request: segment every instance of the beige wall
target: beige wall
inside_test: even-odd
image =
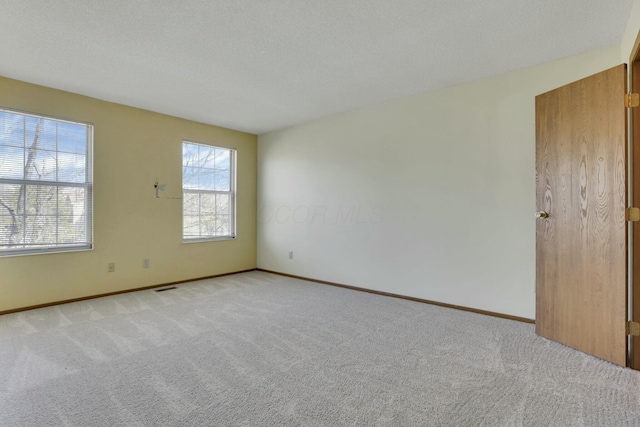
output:
[[[620,63],[620,46],[616,46],[522,70],[325,119],[260,136],[258,146],[258,267],[266,269],[529,318],[535,317],[535,96]],[[294,252],[294,259],[288,259],[289,250]]]
[[[0,311],[51,302],[248,269],[256,268],[256,136],[190,121],[0,77],[0,106],[94,124],[94,251],[0,258]],[[167,184],[166,197],[181,197],[181,143],[184,139],[237,149],[238,161],[237,240],[182,244],[181,200],[157,199],[152,186],[156,179]],[[116,262],[116,273],[107,273],[108,262]],[[150,268],[142,269],[142,258],[150,258]]]
[[[637,37],[640,30],[640,0],[634,0],[632,8],[621,43],[621,63],[631,63],[630,58],[633,52]]]

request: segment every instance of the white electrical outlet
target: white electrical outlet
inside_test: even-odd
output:
[[[107,271],[110,273],[115,272],[115,262],[110,262],[112,263],[108,263],[108,267]]]
[[[289,259],[293,259],[293,253],[294,255],[293,251],[289,251]]]
[[[149,258],[144,258],[142,263],[142,267],[145,268],[149,268],[150,266],[150,262]]]

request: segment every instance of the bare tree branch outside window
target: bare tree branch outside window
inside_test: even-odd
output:
[[[90,165],[91,161],[91,129],[89,125],[69,122],[4,110],[0,110],[0,255],[21,252],[28,252],[76,247],[87,248],[91,243],[91,201],[92,189]]]
[[[234,180],[234,150],[187,142],[183,142],[183,240],[198,240],[216,238],[231,238],[235,236],[234,200],[235,195]]]

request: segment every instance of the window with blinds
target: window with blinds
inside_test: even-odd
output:
[[[92,245],[92,143],[93,129],[92,125],[19,112],[0,109],[0,256],[91,249]]]
[[[236,150],[211,146],[184,141],[182,146],[183,168],[183,241],[188,242],[210,240],[231,239],[236,237],[235,220],[235,174]]]

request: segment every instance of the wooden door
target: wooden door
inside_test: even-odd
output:
[[[537,220],[536,231],[536,333],[542,336],[622,366],[626,366],[627,274],[626,173],[626,109],[623,102],[626,89],[626,66],[621,65],[536,97],[536,164],[537,210],[543,212]]]

